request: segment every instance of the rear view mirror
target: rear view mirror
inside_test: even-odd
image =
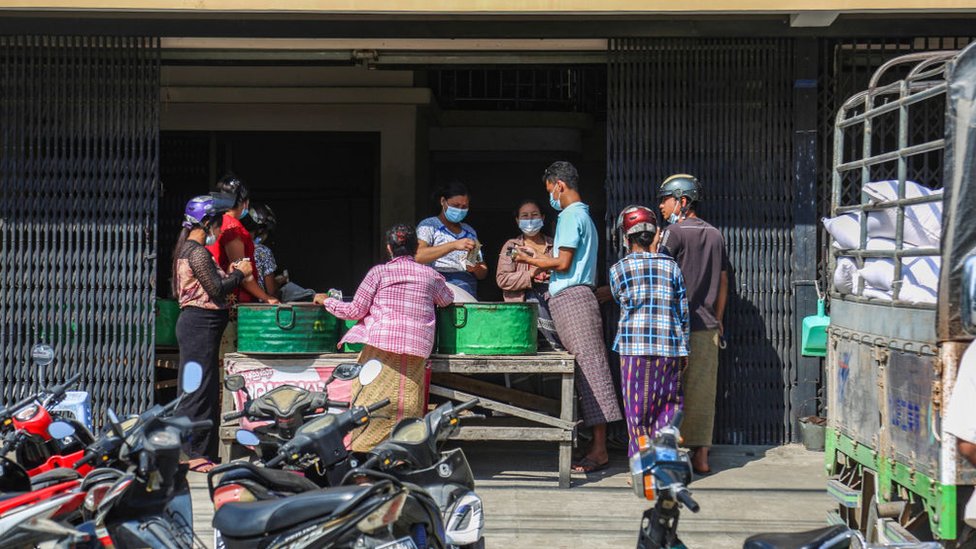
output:
[[[375,381],[382,371],[382,365],[379,360],[371,359],[362,366],[358,375],[359,379],[360,385],[365,387]]]
[[[342,363],[337,365],[333,371],[332,375],[337,379],[345,381],[350,381],[356,378],[361,373],[362,366],[357,363]]]
[[[254,432],[244,429],[240,429],[236,431],[235,439],[238,443],[244,446],[256,446],[260,445],[260,440]]]
[[[964,329],[971,334],[976,334],[976,254],[968,257],[964,263],[963,270],[961,304],[961,318]]]
[[[234,392],[242,390],[246,386],[245,379],[242,375],[236,374],[227,377],[224,381],[224,385],[227,390]]]
[[[31,350],[31,356],[35,365],[39,367],[44,367],[52,363],[54,359],[54,350],[49,344],[35,344]]]
[[[192,361],[185,364],[182,374],[181,387],[184,393],[192,393],[200,388],[202,381],[202,366],[198,363]]]
[[[53,439],[63,439],[71,436],[75,434],[75,428],[69,423],[61,421],[55,421],[49,425],[48,432]]]

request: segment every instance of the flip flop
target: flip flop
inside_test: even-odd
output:
[[[597,463],[585,457],[572,465],[572,472],[576,473],[591,474],[607,468],[609,465],[609,459],[605,462],[601,463]]]
[[[208,459],[204,458],[199,458],[188,461],[189,471],[193,472],[202,473],[207,473],[217,466],[217,464]]]
[[[710,469],[710,468],[706,470],[701,470],[697,468],[693,467],[693,471],[696,475],[701,476],[708,476],[714,473],[714,470]]]

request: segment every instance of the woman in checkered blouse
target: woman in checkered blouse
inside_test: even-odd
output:
[[[426,361],[432,350],[435,336],[435,308],[450,305],[453,301],[453,293],[447,286],[444,276],[428,266],[417,263],[414,259],[419,244],[415,230],[411,225],[399,224],[386,231],[387,250],[391,257],[389,262],[373,267],[360,285],[352,302],[346,302],[320,294],[315,295],[315,302],[323,304],[329,312],[339,318],[359,321],[339,342],[340,347],[346,343],[365,343],[357,360],[361,364],[377,359],[383,366],[380,376],[361,391],[356,405],[367,405],[389,397],[392,404],[382,412],[387,418],[376,417],[363,431],[354,434],[351,446],[354,451],[366,452],[387,438],[396,422],[405,417],[421,417],[426,405]],[[351,394],[357,394],[361,387],[354,380]]]

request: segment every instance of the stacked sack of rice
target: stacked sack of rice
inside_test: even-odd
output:
[[[893,300],[894,258],[867,258],[860,270],[854,257],[840,256],[837,261],[833,279],[834,289],[843,294],[857,294],[860,280],[864,281],[862,296],[888,301]],[[902,284],[898,300],[912,303],[936,303],[941,260],[939,256],[902,257]],[[940,248],[941,237],[942,201],[906,206],[903,233],[903,248]],[[888,208],[882,211],[868,212],[866,250],[895,250],[897,208]],[[833,238],[835,248],[856,250],[860,248],[860,213],[849,213],[832,218],[823,218],[824,225]],[[898,181],[884,181],[866,184],[864,191],[872,203],[897,200]],[[906,198],[941,196],[942,190],[932,190],[911,181],[906,181]]]

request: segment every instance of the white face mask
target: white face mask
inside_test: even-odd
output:
[[[518,221],[519,228],[526,236],[534,236],[540,232],[544,224],[543,219],[539,218],[533,219],[522,219]]]
[[[217,237],[215,233],[211,230],[209,230],[205,238],[205,246],[209,246],[214,244],[217,240]]]

